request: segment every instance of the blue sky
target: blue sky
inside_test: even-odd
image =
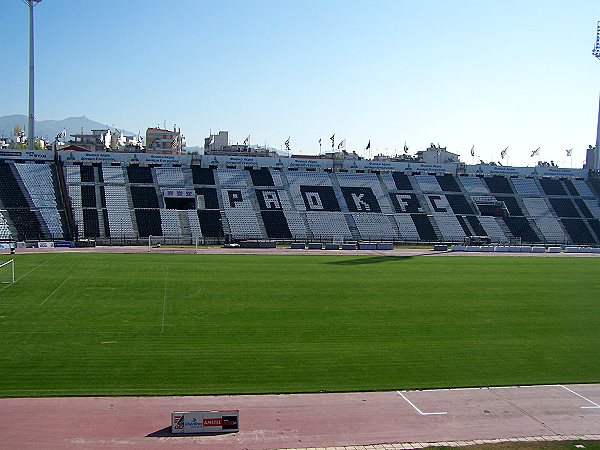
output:
[[[252,142],[281,148],[288,137],[294,153],[318,154],[318,139],[323,138],[323,150],[328,149],[330,135],[347,140],[347,148],[361,154],[370,139],[372,155],[401,153],[405,140],[413,153],[437,142],[471,162],[470,150],[473,145],[479,159],[500,161],[500,151],[509,145],[508,164],[531,165],[530,151],[541,146],[541,158],[570,166],[565,150],[573,147],[573,167],[581,166],[588,145],[595,143],[600,85],[600,62],[592,56],[600,5],[597,1],[511,0],[417,1],[231,0],[105,0],[101,1],[43,0],[36,8],[36,118],[40,120],[85,115],[94,120],[136,132],[157,124],[181,127],[189,145],[201,145],[210,131],[229,130],[232,142],[241,142],[250,134]],[[28,10],[21,0],[2,0],[3,21],[0,115],[27,114]]]

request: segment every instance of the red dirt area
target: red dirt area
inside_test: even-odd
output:
[[[35,449],[46,448],[64,449],[145,448],[268,449],[346,446],[406,442],[437,442],[533,436],[546,436],[555,439],[594,435],[600,433],[600,385],[554,386],[358,393],[235,396],[38,398],[0,399],[0,441],[3,448]],[[205,436],[173,436],[170,432],[170,414],[174,411],[209,410],[232,410],[240,410],[240,429],[238,433]]]

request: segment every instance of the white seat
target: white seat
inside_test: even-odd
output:
[[[399,231],[400,236],[403,240],[412,241],[419,241],[420,237],[417,229],[413,221],[411,216],[408,214],[395,214],[394,217],[397,223]]]
[[[352,216],[362,239],[369,240],[394,240],[398,238],[397,234],[393,228],[387,215],[375,213],[353,213]]]
[[[489,188],[482,178],[475,176],[459,176],[458,179],[468,193],[472,195],[490,194]]]

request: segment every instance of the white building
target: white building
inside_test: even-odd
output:
[[[253,146],[249,145],[249,137],[245,140],[243,144],[229,144],[228,131],[219,131],[219,134],[212,134],[204,140],[204,154],[239,156],[257,157],[261,156],[266,157],[271,157],[278,156],[278,153],[273,149],[265,146],[263,147],[256,145]]]
[[[228,131],[219,131],[219,134],[212,134],[204,140],[205,142],[204,144],[205,154],[209,154],[214,152],[223,150],[225,147],[229,146]]]
[[[429,148],[423,151],[418,151],[416,154],[418,160],[425,163],[430,164],[435,164],[456,163],[460,162],[460,155],[447,151],[446,147],[437,146],[432,143]]]
[[[79,147],[85,148],[93,152],[100,152],[109,151],[111,147],[112,134],[110,129],[102,129],[100,130],[91,130],[91,133],[83,133],[70,135],[73,139],[69,140],[69,144],[73,144]]]

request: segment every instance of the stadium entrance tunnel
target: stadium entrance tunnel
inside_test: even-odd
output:
[[[336,261],[330,261],[326,264],[341,265],[346,265],[350,266],[355,265],[363,265],[384,263],[397,262],[401,260],[407,260],[413,258],[413,256],[374,256],[370,257],[356,258],[355,259]]]
[[[196,208],[195,199],[191,198],[173,198],[165,197],[164,200],[166,209],[187,210],[193,210]]]

